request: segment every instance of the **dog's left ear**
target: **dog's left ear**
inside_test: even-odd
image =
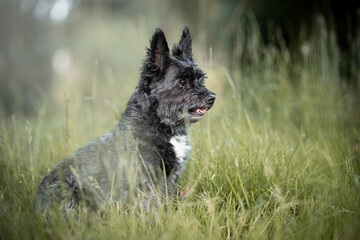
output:
[[[154,63],[158,66],[161,71],[164,68],[169,55],[169,50],[167,42],[165,36],[164,32],[161,29],[157,28],[150,42],[150,48],[151,54],[153,58]]]
[[[193,61],[192,50],[192,40],[190,34],[189,28],[186,25],[185,27],[178,45],[173,47],[172,51],[173,55],[180,55],[182,54],[186,56],[189,60]]]

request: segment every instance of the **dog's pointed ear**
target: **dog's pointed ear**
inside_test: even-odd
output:
[[[150,50],[153,61],[159,68],[161,70],[165,67],[169,54],[169,50],[167,42],[165,36],[164,32],[161,29],[157,28],[150,42]]]
[[[193,60],[192,51],[192,40],[190,34],[189,28],[186,25],[185,27],[182,34],[178,47],[182,54],[184,54],[186,57],[192,61]]]

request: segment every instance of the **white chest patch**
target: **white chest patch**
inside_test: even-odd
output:
[[[188,143],[188,140],[186,135],[181,135],[183,136],[175,136],[170,139],[170,142],[173,146],[173,148],[175,152],[180,169],[178,170],[182,171],[185,167],[185,159],[191,149],[191,147]]]

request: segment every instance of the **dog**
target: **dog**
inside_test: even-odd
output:
[[[57,164],[51,172],[44,177],[38,189],[35,203],[38,209],[43,213],[49,208],[59,207],[67,212],[77,209],[82,206],[92,211],[104,211],[106,204],[112,201],[116,202],[129,200],[131,196],[136,199],[141,199],[142,203],[147,207],[156,205],[160,196],[169,199],[175,199],[178,195],[178,184],[180,175],[184,171],[190,148],[187,132],[187,126],[202,119],[207,111],[213,106],[216,95],[204,86],[204,80],[207,74],[194,61],[192,51],[192,41],[188,27],[185,27],[179,43],[174,45],[170,54],[165,34],[161,29],[157,28],[150,41],[150,47],[143,61],[139,82],[117,124],[114,129],[90,142]]]

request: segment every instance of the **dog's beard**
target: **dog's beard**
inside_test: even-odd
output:
[[[194,123],[202,119],[204,116],[207,110],[207,108],[202,107],[198,107],[190,108],[192,109],[185,107],[187,108],[183,108],[180,118],[184,120],[186,124],[187,123]]]
[[[187,115],[188,115],[189,121],[190,123],[194,123],[200,120],[204,117],[205,114],[208,109],[209,108],[203,107],[197,107],[190,109],[186,111]]]
[[[199,106],[194,104],[189,106],[184,104],[178,104],[178,105],[168,103],[170,104],[161,104],[158,106],[157,113],[162,123],[164,123],[168,125],[176,125],[183,124],[194,123],[202,119],[209,108],[204,106]]]

